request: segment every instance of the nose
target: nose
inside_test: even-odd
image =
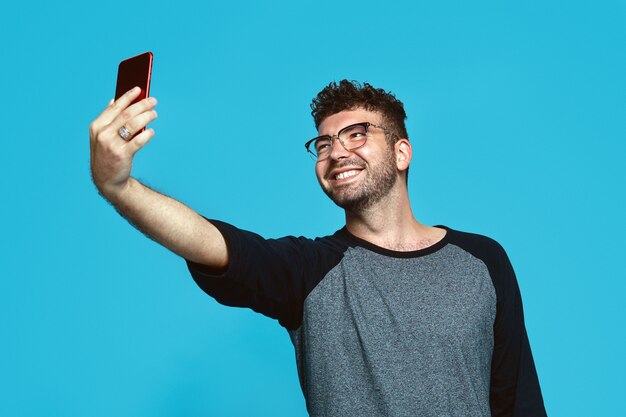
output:
[[[349,151],[347,151],[337,136],[333,136],[331,140],[331,149],[330,158],[336,160],[347,158],[349,154]]]

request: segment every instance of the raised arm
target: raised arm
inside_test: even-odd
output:
[[[117,211],[139,230],[175,253],[189,260],[205,265],[218,271],[226,269],[228,262],[228,255],[226,245],[223,237],[216,227],[190,208],[171,198],[149,188],[130,176],[133,156],[154,136],[154,129],[147,129],[127,141],[119,135],[118,130],[123,126],[132,133],[138,132],[157,117],[155,110],[156,100],[150,97],[130,105],[140,92],[138,88],[128,92],[117,100],[110,103],[107,107],[90,125],[90,155],[92,178],[101,195],[115,207]]]

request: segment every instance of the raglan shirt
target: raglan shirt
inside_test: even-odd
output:
[[[351,235],[345,227],[331,236],[314,239],[290,236],[278,239],[268,239],[225,223],[211,220],[226,239],[230,263],[224,275],[214,275],[208,267],[186,260],[193,278],[204,291],[224,305],[246,307],[275,319],[287,330],[294,346],[299,378],[309,415],[317,416],[546,416],[545,409],[524,323],[521,298],[515,274],[503,248],[493,239],[440,226],[447,232],[442,240],[423,250],[401,252],[384,249]]]

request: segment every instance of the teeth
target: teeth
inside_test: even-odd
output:
[[[355,175],[359,172],[356,170],[352,170],[344,172],[343,172],[337,175],[336,176],[336,180],[339,180],[344,179]]]

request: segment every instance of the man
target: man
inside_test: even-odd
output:
[[[412,213],[407,190],[407,174],[413,154],[404,123],[406,116],[402,103],[387,91],[345,80],[325,87],[313,101],[312,112],[319,135],[305,144],[315,161],[316,176],[325,193],[345,211],[346,226],[333,235],[313,240],[291,237],[269,240],[216,220],[209,221],[182,204],[144,186],[130,176],[133,154],[148,142],[154,133],[150,128],[127,141],[120,136],[139,131],[156,117],[154,98],[128,106],[139,91],[131,91],[109,106],[91,125],[91,158],[93,179],[101,194],[140,230],[186,259],[192,275],[200,287],[224,305],[245,306],[276,319],[287,329],[295,347],[299,377],[310,415],[318,416],[544,416],[545,410],[523,320],[521,298],[513,270],[503,247],[487,237],[456,231],[444,226],[430,227],[417,222]]]

